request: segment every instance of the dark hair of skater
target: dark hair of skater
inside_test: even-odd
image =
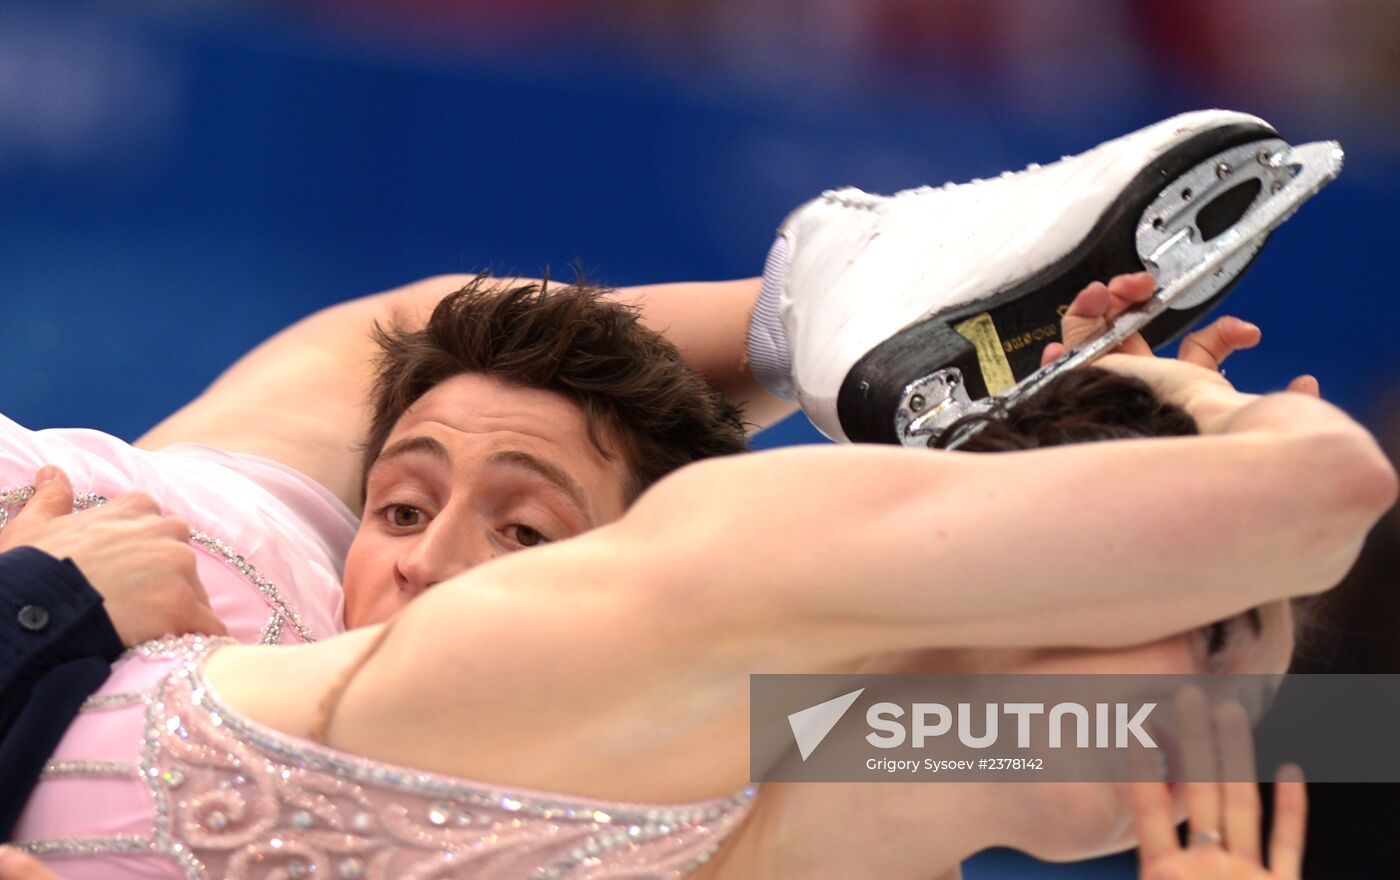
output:
[[[638,309],[604,298],[608,290],[590,285],[501,281],[482,274],[440,302],[422,330],[375,326],[374,335],[380,350],[370,429],[364,448],[361,485],[397,421],[410,406],[434,386],[459,374],[482,373],[515,385],[558,393],[583,408],[590,439],[606,459],[621,456],[631,477],[625,493],[629,502],[657,480],[691,461],[745,451],[747,438],[738,411],[685,362],[674,345],[640,323]]]
[[[1105,440],[1194,435],[1199,433],[1196,423],[1182,407],[1159,400],[1149,386],[1139,380],[1092,366],[1069,371],[1048,383],[1040,392],[1013,407],[1004,407],[958,420],[940,435],[934,448],[944,448],[974,425],[981,424],[983,428],[958,447],[959,451],[988,452],[1023,450]]]

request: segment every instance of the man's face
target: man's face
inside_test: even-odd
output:
[[[624,490],[628,475],[620,455],[609,462],[590,441],[583,409],[556,393],[511,385],[486,374],[463,374],[435,386],[411,406],[398,421],[369,472],[363,521],[347,556],[345,579],[345,623],[348,629],[383,621],[420,592],[462,571],[506,553],[566,538],[619,518],[625,509]]]

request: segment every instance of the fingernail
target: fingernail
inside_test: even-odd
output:
[[[1262,333],[1261,329],[1255,324],[1251,322],[1247,321],[1242,321],[1243,326],[1248,329],[1254,332]]]
[[[50,466],[45,466],[38,471],[36,475],[36,487],[43,486],[57,477],[57,468]]]

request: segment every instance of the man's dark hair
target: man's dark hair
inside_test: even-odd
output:
[[[372,397],[373,413],[363,458],[362,484],[397,421],[410,406],[434,386],[457,375],[479,372],[519,386],[556,392],[583,408],[590,440],[608,460],[621,456],[631,478],[624,491],[627,503],[666,474],[692,461],[744,451],[746,439],[739,412],[685,362],[674,345],[640,323],[638,309],[605,299],[606,289],[582,284],[502,282],[483,274],[438,303],[422,330],[375,326],[374,337],[381,349]]]
[[[988,452],[1021,450],[1103,440],[1194,435],[1200,433],[1194,419],[1181,407],[1161,401],[1149,387],[1140,380],[1094,367],[1086,367],[1067,372],[1049,382],[1040,392],[1013,407],[1004,407],[960,419],[941,434],[935,446],[944,447],[976,423],[982,423],[982,429],[957,448],[961,451]]]

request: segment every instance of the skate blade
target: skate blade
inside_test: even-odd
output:
[[[1223,152],[1176,179],[1148,208],[1139,225],[1137,243],[1142,262],[1157,279],[1158,289],[1149,300],[1118,317],[1102,334],[1036,371],[1005,392],[975,401],[970,399],[958,368],[945,368],[906,385],[895,419],[896,434],[904,446],[931,446],[945,429],[963,417],[1015,405],[1033,395],[1060,373],[1088,364],[1113,350],[1168,309],[1187,309],[1210,299],[1243,270],[1272,232],[1341,172],[1344,153],[1334,140],[1291,147],[1279,139],[1249,143]],[[980,424],[972,424],[946,447],[955,449],[980,431]],[[1233,223],[1225,224],[1245,200],[1249,204]]]

